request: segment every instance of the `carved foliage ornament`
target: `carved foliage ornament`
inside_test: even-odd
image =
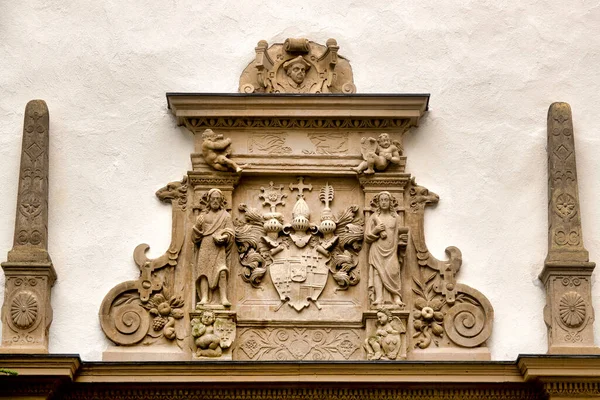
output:
[[[305,328],[299,328],[287,329],[277,328],[255,329],[250,328],[242,330],[237,351],[240,359],[261,360],[261,359],[282,361],[289,360],[304,360],[308,361],[331,360],[345,360],[360,359],[360,332],[356,330],[346,329],[318,328],[309,329]]]

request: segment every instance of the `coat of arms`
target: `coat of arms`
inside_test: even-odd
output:
[[[243,204],[239,208],[245,215],[245,221],[237,221],[236,232],[236,240],[244,269],[242,278],[254,286],[259,286],[264,275],[268,272],[283,304],[287,304],[299,312],[312,302],[320,309],[318,298],[324,290],[330,272],[341,291],[359,283],[358,273],[355,269],[358,263],[357,254],[361,247],[363,236],[363,221],[357,217],[358,206],[351,206],[335,217],[332,212],[330,206],[335,194],[334,188],[328,184],[320,189],[319,198],[324,205],[318,226],[310,221],[310,209],[305,199],[304,191],[312,192],[312,184],[304,184],[304,179],[300,177],[297,184],[289,184],[290,192],[298,191],[297,198],[292,211],[292,222],[285,223],[283,215],[276,210],[277,206],[284,205],[287,195],[283,193],[283,184],[276,188],[272,181],[268,188],[261,187],[263,206],[270,206],[270,212],[263,214],[256,209]]]

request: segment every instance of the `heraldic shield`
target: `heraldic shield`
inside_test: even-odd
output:
[[[323,290],[326,284],[329,271],[326,264],[328,260],[311,247],[304,250],[302,255],[291,255],[285,251],[277,255],[269,268],[271,278],[280,296],[281,302],[286,302],[297,311],[309,306],[311,301],[316,302]]]

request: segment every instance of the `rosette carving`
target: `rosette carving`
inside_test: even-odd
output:
[[[559,315],[563,323],[567,326],[573,328],[581,326],[585,320],[587,314],[585,301],[579,293],[572,291],[563,294],[559,301]]]
[[[13,298],[10,307],[10,315],[15,326],[21,329],[26,329],[31,327],[35,322],[38,316],[39,306],[38,300],[34,294],[26,291],[18,294]]]

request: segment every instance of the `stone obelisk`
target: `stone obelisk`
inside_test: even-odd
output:
[[[47,250],[48,238],[48,188],[49,152],[49,113],[46,103],[42,100],[32,100],[27,105],[25,110],[14,239],[13,248],[8,253],[8,260],[1,264],[5,274],[5,294],[2,309],[2,346],[0,352],[19,353],[48,353],[48,332],[52,320],[51,289],[56,279],[56,274]]]
[[[544,319],[548,329],[548,354],[599,354],[600,350],[594,346],[593,328],[594,312],[591,300],[591,276],[596,263],[589,262],[589,255],[583,243],[579,202],[573,127],[571,109],[568,103],[553,103],[549,108],[547,121],[548,183],[549,204],[548,209],[549,226],[548,231],[548,252],[540,278],[546,287],[546,305],[544,309]]]

